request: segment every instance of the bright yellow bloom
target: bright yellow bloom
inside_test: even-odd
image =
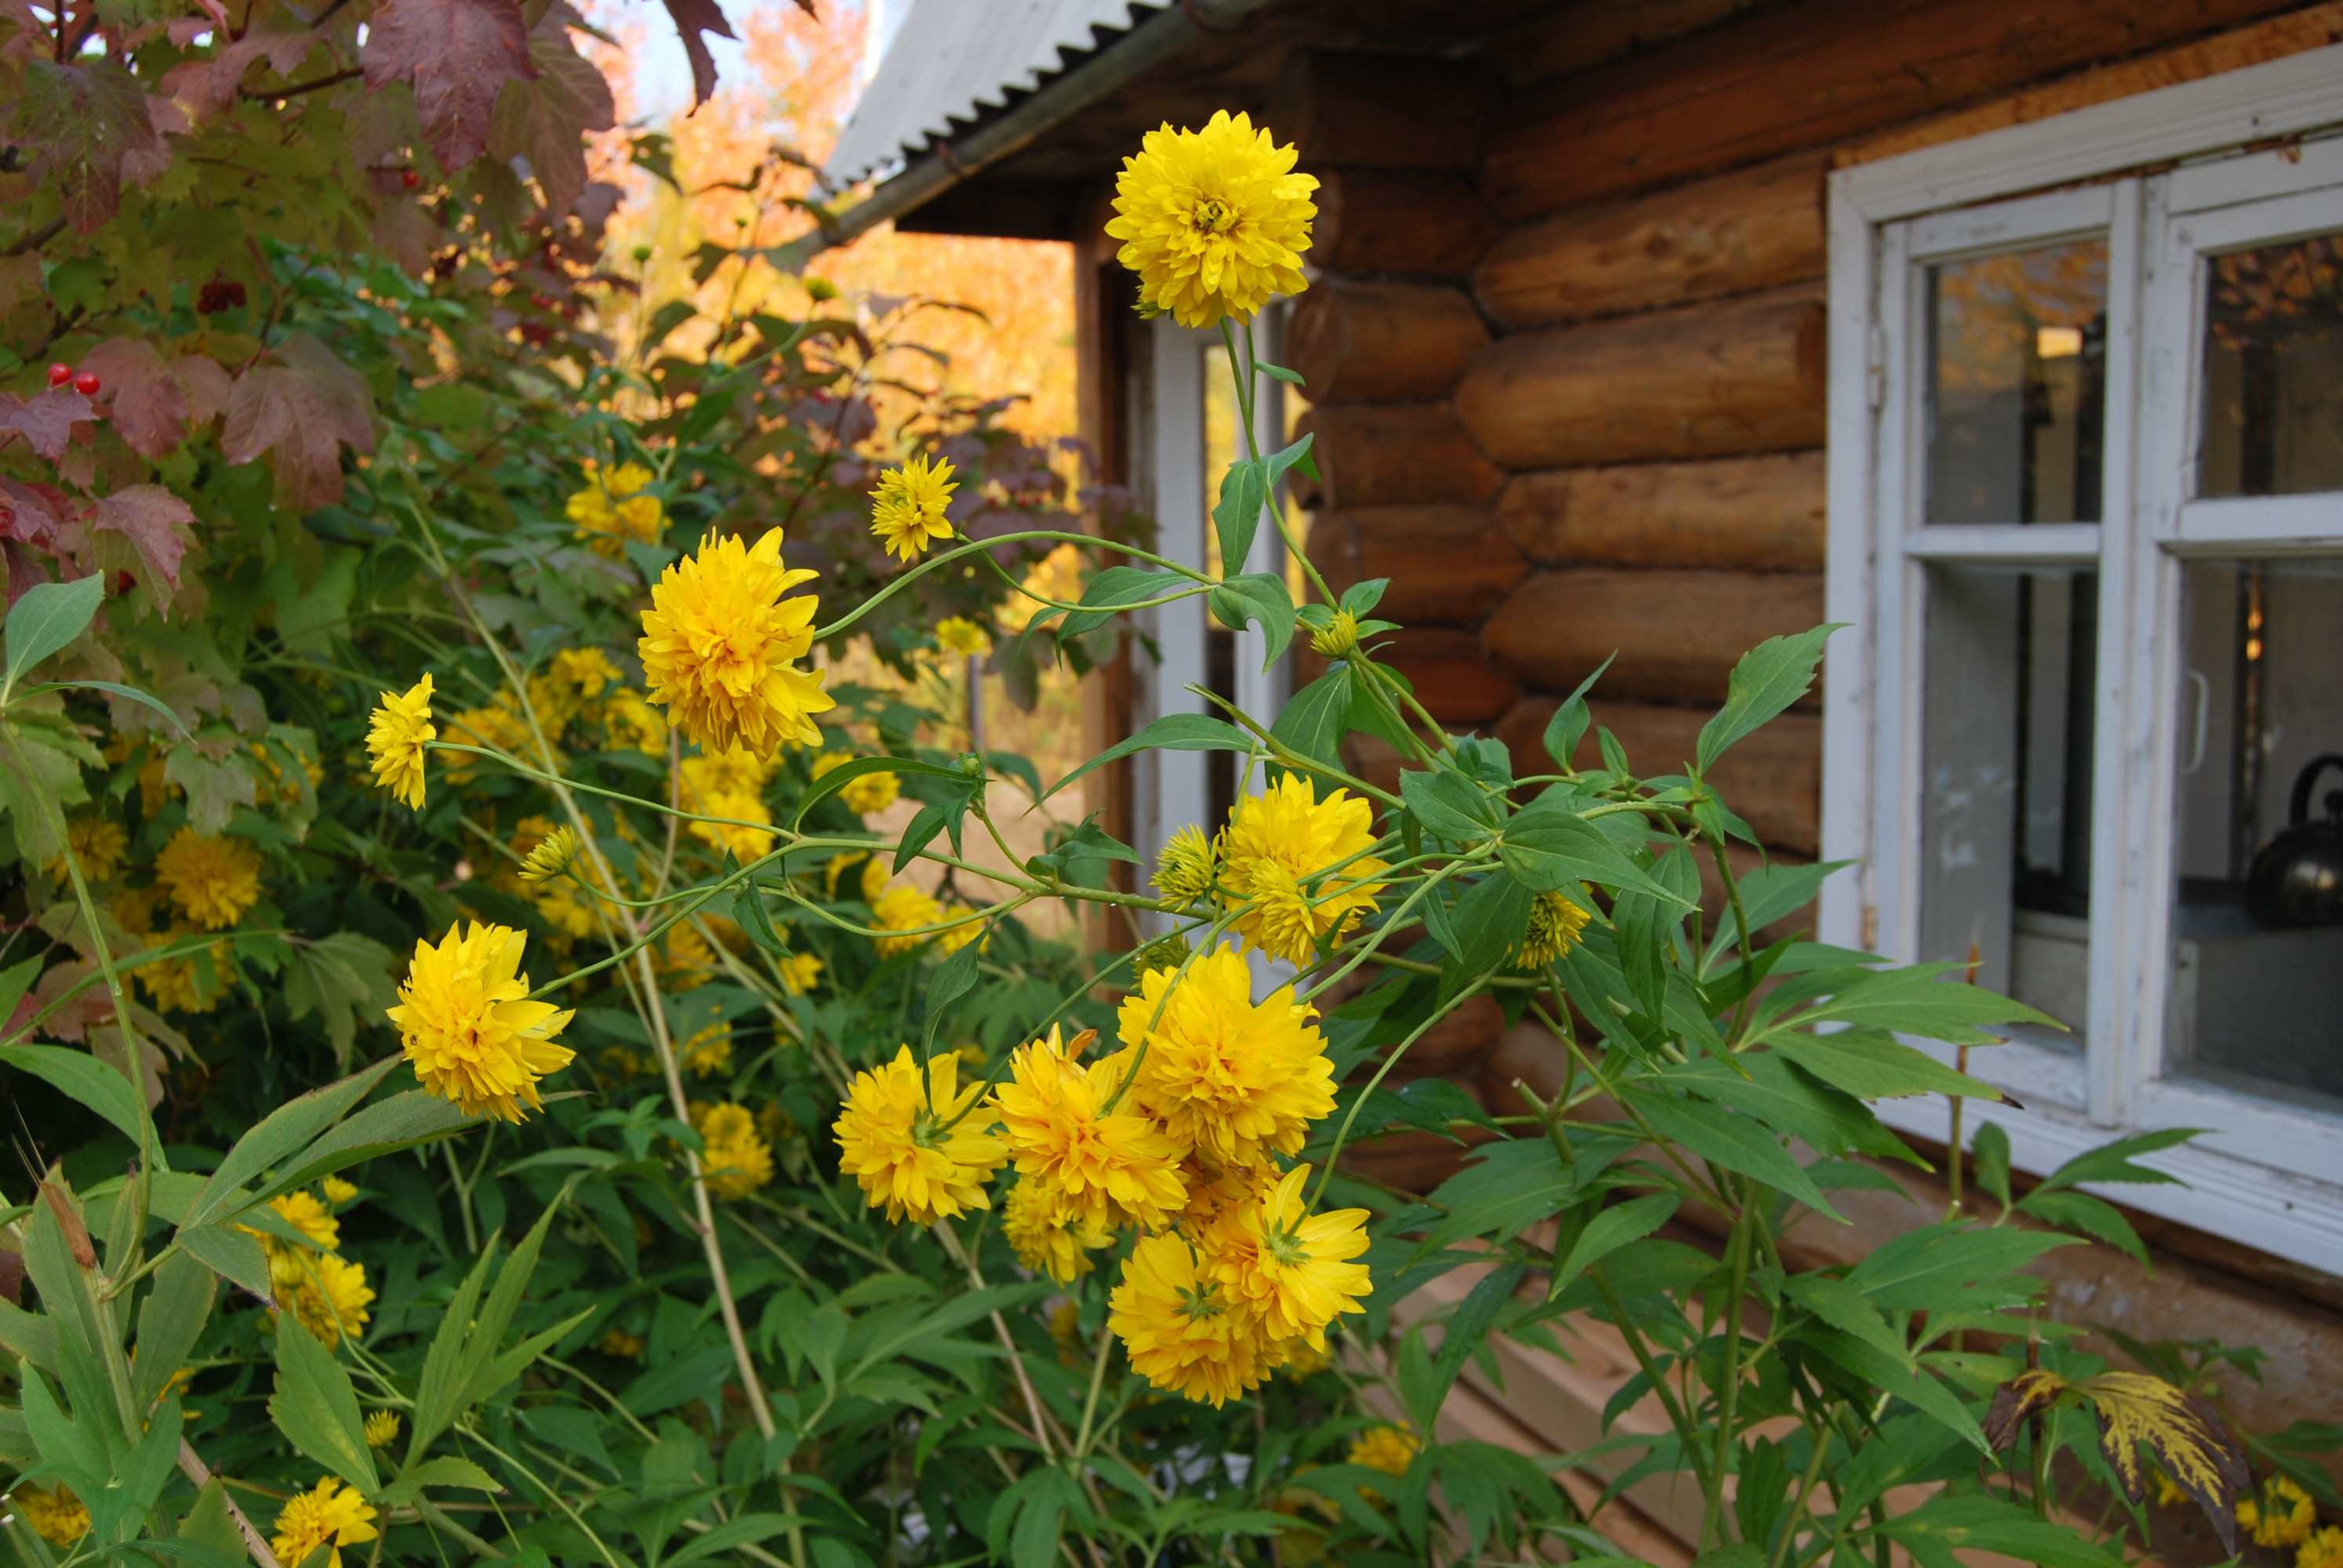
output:
[[[837,798],[857,815],[869,816],[884,810],[896,802],[900,791],[900,777],[893,771],[880,771],[858,776],[840,788]],[[831,753],[818,759],[814,764],[813,776],[819,779],[854,759],[843,753]]]
[[[1304,1189],[1311,1168],[1304,1163],[1289,1171],[1250,1201],[1232,1207],[1216,1221],[1204,1244],[1212,1274],[1260,1315],[1268,1332],[1278,1340],[1299,1338],[1322,1350],[1324,1328],[1342,1313],[1364,1312],[1359,1301],[1373,1291],[1366,1265],[1349,1261],[1365,1252],[1371,1243],[1363,1229],[1369,1211],[1359,1208],[1313,1215],[1308,1212]]]
[[[1276,1370],[1297,1379],[1311,1377],[1328,1370],[1332,1364],[1332,1356],[1327,1351],[1309,1345],[1305,1341],[1295,1340],[1285,1342],[1283,1357]]]
[[[680,1065],[685,1070],[703,1079],[730,1070],[734,1056],[732,1032],[729,1023],[719,1021],[699,1029],[684,1041],[679,1055]]]
[[[1538,894],[1533,901],[1527,930],[1516,960],[1518,968],[1542,970],[1571,950],[1590,919],[1589,911],[1565,895],[1557,891]]]
[[[1363,854],[1375,841],[1370,804],[1339,788],[1321,802],[1312,781],[1290,772],[1265,790],[1237,804],[1223,839],[1223,886],[1252,905],[1235,920],[1234,930],[1249,943],[1301,967],[1313,962],[1319,940],[1349,928],[1372,908],[1382,886],[1373,879],[1387,869],[1384,862]]]
[[[759,757],[769,756],[784,740],[819,746],[821,737],[810,716],[836,706],[821,688],[823,671],[800,671],[793,662],[811,650],[814,597],[783,598],[789,589],[814,578],[814,571],[785,568],[780,564],[781,530],[774,528],[749,548],[736,536],[707,535],[697,554],[668,568],[654,588],[638,646],[649,685],[649,701],[669,707],[673,722],[712,754],[740,747]]]
[[[881,892],[872,907],[874,925],[884,931],[905,932],[940,924],[948,915],[943,906],[928,892],[908,884]],[[934,932],[917,935],[891,935],[874,938],[874,949],[882,959],[915,950]]]
[[[358,1196],[359,1189],[357,1185],[338,1176],[327,1176],[322,1185],[327,1200],[337,1206],[347,1204]]]
[[[525,853],[518,868],[518,875],[524,883],[543,883],[562,873],[575,859],[578,850],[578,839],[573,829],[564,825],[555,827]]]
[[[1265,1150],[1292,1154],[1302,1147],[1309,1123],[1328,1114],[1333,1107],[1332,1070],[1311,1007],[1296,1002],[1290,985],[1257,1006],[1250,1001],[1251,975],[1246,961],[1233,948],[1226,946],[1197,960],[1175,988],[1171,970],[1152,970],[1122,1005],[1117,1021],[1125,1050],[1108,1060],[1123,1071],[1143,1040],[1148,1046],[1133,1091],[1140,1111],[1159,1121],[1174,1141],[1221,1167],[1259,1163]]]
[[[373,1448],[387,1449],[397,1440],[401,1429],[401,1420],[396,1412],[386,1410],[377,1410],[368,1413],[364,1420],[363,1433],[367,1445]]]
[[[2237,1503],[2237,1522],[2249,1530],[2257,1544],[2268,1547],[2297,1546],[2309,1540],[2317,1522],[2316,1503],[2298,1483],[2281,1473],[2266,1480],[2258,1499],[2252,1497]]]
[[[1182,910],[1210,896],[1219,869],[1216,847],[1197,826],[1190,825],[1178,830],[1164,846],[1152,880],[1160,894]]]
[[[432,677],[427,673],[403,696],[384,690],[372,715],[367,744],[376,783],[418,812],[426,799],[425,757],[427,745],[438,734],[430,719],[430,700],[433,690]]]
[[[1121,1279],[1111,1295],[1109,1326],[1122,1342],[1133,1369],[1156,1387],[1220,1405],[1262,1382],[1269,1372],[1257,1322],[1218,1282],[1202,1273],[1189,1241],[1173,1231],[1141,1239],[1124,1265]]]
[[[884,1205],[890,1221],[900,1222],[906,1215],[920,1225],[990,1205],[983,1185],[1009,1157],[1009,1147],[989,1131],[987,1118],[970,1109],[985,1089],[980,1081],[961,1091],[958,1086],[958,1058],[949,1052],[937,1055],[929,1061],[925,1083],[910,1049],[904,1045],[891,1062],[858,1073],[834,1129],[841,1149],[840,1171],[855,1176],[873,1208]]]
[[[71,1489],[60,1482],[50,1491],[31,1483],[18,1483],[10,1493],[10,1502],[42,1538],[58,1545],[72,1545],[89,1531],[92,1523],[88,1510]]]
[[[770,1182],[773,1170],[770,1148],[759,1132],[754,1115],[743,1106],[729,1102],[711,1107],[694,1118],[694,1126],[702,1138],[701,1169],[706,1184],[712,1196],[728,1200],[742,1198]]]
[[[508,928],[475,922],[467,933],[453,926],[438,947],[418,940],[407,980],[398,988],[401,1003],[386,1013],[401,1032],[404,1053],[425,1089],[434,1096],[457,1101],[468,1114],[488,1113],[516,1123],[525,1119],[522,1108],[541,1105],[538,1086],[541,1078],[569,1064],[575,1052],[552,1041],[573,1014],[527,998],[528,979],[518,972],[527,937]]]
[[[668,747],[666,720],[644,700],[641,693],[631,689],[621,689],[612,692],[602,707],[601,718],[608,741],[614,747],[628,749],[651,757],[665,756]]]
[[[340,1479],[330,1476],[322,1479],[312,1492],[296,1493],[277,1514],[271,1545],[281,1564],[299,1564],[320,1547],[331,1544],[335,1549],[327,1561],[327,1568],[341,1568],[340,1549],[374,1541],[378,1533],[371,1523],[377,1513],[356,1491],[343,1491]]]
[[[67,819],[67,845],[86,882],[101,882],[110,879],[122,869],[129,845],[126,829],[112,819],[89,814],[77,814]],[[62,882],[69,879],[65,859],[62,855],[49,862],[46,869],[51,879]]]
[[[1345,657],[1356,649],[1359,635],[1357,618],[1350,609],[1342,608],[1335,611],[1325,627],[1311,634],[1311,646],[1313,652],[1323,658],[1337,658]]]
[[[637,463],[622,463],[605,476],[598,474],[597,465],[591,459],[582,464],[590,486],[570,495],[564,508],[576,530],[578,538],[597,554],[611,559],[621,558],[626,540],[656,545],[663,519],[663,509],[658,498],[639,493],[656,477],[650,470]]]
[[[713,949],[706,940],[687,922],[670,928],[654,952],[658,973],[669,991],[685,992],[706,983],[714,977],[716,960]]]
[[[1089,1252],[1111,1241],[1111,1232],[1091,1223],[1080,1206],[1048,1181],[1028,1175],[1010,1191],[1003,1204],[1002,1232],[1026,1267],[1061,1284],[1070,1282],[1093,1267]]]
[[[208,955],[214,969],[214,984],[207,991],[202,985],[194,957],[159,960],[141,965],[131,974],[156,1009],[200,1014],[215,1011],[222,990],[234,976],[231,945],[225,940],[213,944]],[[194,933],[186,926],[175,925],[170,930],[144,936],[145,945],[150,950],[169,946]]]
[[[819,957],[811,953],[799,952],[779,960],[777,965],[785,989],[792,996],[808,994],[818,985],[824,965]]]
[[[370,1320],[367,1306],[377,1296],[368,1284],[363,1266],[330,1253],[306,1253],[294,1249],[273,1249],[271,1261],[278,1306],[290,1311],[304,1328],[330,1349],[343,1336],[356,1337]]]
[[[1047,1040],[1036,1040],[1012,1053],[1012,1081],[1000,1085],[995,1094],[1002,1129],[1021,1177],[1047,1182],[1094,1229],[1111,1230],[1126,1218],[1148,1229],[1160,1228],[1184,1205],[1187,1194],[1177,1166],[1183,1151],[1126,1098],[1111,1115],[1105,1109],[1125,1074],[1104,1060],[1085,1069],[1071,1059],[1055,1027]]]
[[[715,849],[728,849],[745,863],[769,852],[776,835],[765,828],[748,824],[769,824],[774,819],[763,795],[768,771],[764,764],[744,752],[736,750],[719,756],[696,756],[683,759],[680,769],[685,806],[701,815],[724,820],[694,820],[687,826],[691,837]]]
[[[1348,1463],[1374,1469],[1394,1476],[1404,1476],[1422,1446],[1421,1441],[1403,1427],[1387,1424],[1368,1429],[1353,1441],[1345,1456]]]
[[[950,617],[938,622],[933,630],[940,650],[953,656],[968,658],[983,658],[991,650],[991,638],[983,627],[968,618]]]
[[[234,925],[259,900],[261,860],[257,851],[245,839],[198,836],[190,829],[181,828],[157,856],[155,864],[156,880],[198,928],[216,930]]]
[[[982,921],[977,919],[965,919],[935,935],[936,953],[938,957],[947,957],[979,939],[984,929]],[[943,918],[950,920],[974,913],[967,905],[955,904],[942,910]],[[990,951],[988,938],[987,945],[980,951]]]
[[[888,552],[907,564],[920,556],[933,541],[951,538],[954,528],[946,514],[951,496],[957,487],[950,460],[938,458],[931,469],[926,457],[920,457],[882,472],[873,493],[872,533],[883,542]]]
[[[1125,160],[1106,234],[1125,242],[1118,255],[1122,265],[1139,274],[1141,309],[1149,314],[1171,313],[1182,327],[1211,329],[1228,316],[1247,322],[1273,295],[1296,295],[1308,286],[1300,268],[1317,208],[1310,198],[1319,181],[1292,170],[1297,156],[1294,146],[1277,147],[1266,128],[1256,133],[1247,116],[1221,111],[1201,131],[1175,130],[1167,123],[1144,137],[1140,156]]]
[[[2328,1526],[2318,1529],[2298,1549],[2295,1568],[2343,1568],[2343,1528]]]
[[[1189,1195],[1180,1217],[1183,1230],[1192,1235],[1203,1235],[1229,1210],[1253,1201],[1263,1180],[1274,1181],[1277,1173],[1272,1166],[1247,1164],[1226,1168],[1212,1165],[1192,1155],[1182,1162],[1182,1172]]]
[[[307,1189],[272,1198],[268,1205],[277,1214],[308,1239],[311,1245],[322,1251],[336,1251],[339,1243],[338,1222],[326,1204]]]
[[[595,648],[556,650],[548,664],[548,678],[585,702],[598,699],[606,689],[623,681],[623,673],[602,648]]]

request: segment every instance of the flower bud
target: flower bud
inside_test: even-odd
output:
[[[1312,633],[1311,645],[1313,652],[1329,658],[1343,658],[1354,651],[1358,643],[1358,627],[1355,616],[1348,609],[1338,609],[1327,626]]]
[[[577,836],[572,828],[562,826],[556,829],[528,852],[522,862],[518,874],[523,882],[541,883],[562,874],[576,858],[578,847]]]

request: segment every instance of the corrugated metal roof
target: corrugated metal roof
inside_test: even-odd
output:
[[[846,186],[952,133],[952,122],[971,123],[987,109],[1003,107],[1010,94],[1030,91],[1064,67],[1062,54],[1086,52],[1099,45],[1098,33],[1128,30],[1136,15],[1161,8],[1160,0],[917,0],[839,136],[823,173],[833,186]]]

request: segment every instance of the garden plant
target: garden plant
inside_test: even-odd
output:
[[[1379,649],[1378,583],[1331,593],[1274,499],[1309,443],[1236,461],[1212,517],[1224,562],[1278,528],[1310,591],[1267,573],[1217,578],[1151,550],[1146,527],[979,405],[905,380],[920,314],[808,289],[800,316],[646,308],[579,145],[611,112],[567,5],[435,0],[197,9],[54,3],[0,13],[0,97],[12,103],[0,190],[0,516],[11,588],[0,677],[1,1067],[23,1178],[0,1215],[0,1462],[14,1473],[0,1551],[25,1563],[757,1564],[1625,1562],[1558,1473],[1677,1478],[1716,1564],[1952,1563],[1958,1549],[2093,1568],[2145,1552],[2157,1503],[2199,1507],[2226,1544],[2343,1564],[2319,1430],[2242,1432],[2217,1407],[2250,1352],[2139,1345],[2118,1371],[2043,1316],[2033,1260],[2069,1244],[2145,1249],[2088,1183],[2151,1181],[2163,1135],[2107,1146],[2019,1192],[1990,1125],[1954,1208],[1847,1268],[1792,1270],[1783,1241],[1916,1153],[1871,1109],[1894,1096],[1999,1097],[1915,1041],[1987,1050],[1995,1026],[2050,1021],[1951,972],[1773,934],[1839,867],[1735,866],[1750,831],[1708,781],[1721,756],[1808,694],[1830,627],[1753,649],[1679,773],[1639,778],[1574,693],[1528,777],[1494,739],[1444,733]],[[1243,429],[1268,366],[1232,327],[1303,286],[1314,183],[1267,132],[1226,116],[1150,136],[1124,168],[1114,227],[1147,310],[1226,333]],[[1131,617],[1195,598],[1280,657],[1305,643],[1323,669],[1278,711],[1175,714],[1057,778],[971,740],[960,670],[978,653],[1029,698],[1043,668],[1146,653]],[[1441,1406],[1493,1334],[1565,1353],[1584,1323],[1618,1334],[1640,1369],[1607,1414],[1654,1401],[1665,1426],[1558,1456],[1446,1439]],[[1152,748],[1233,753],[1239,804],[1177,836],[1152,867],[1091,819],[1021,838],[1089,771]],[[1402,1070],[1415,1042],[1480,997],[1560,1041],[1569,1076],[1514,1115]],[[1403,1129],[1476,1142],[1456,1176],[1418,1194],[1344,1170],[1345,1147]],[[1145,943],[1095,950],[1039,916],[1109,910]],[[1400,753],[1390,787],[1345,767],[1354,732]],[[1411,1312],[1413,1292],[1463,1270],[1453,1309]],[[694,51],[720,14],[673,3]],[[759,261],[708,245],[702,279]]]

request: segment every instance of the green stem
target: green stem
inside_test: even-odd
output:
[[[1734,1441],[1734,1430],[1741,1378],[1742,1326],[1749,1266],[1750,1229],[1756,1220],[1757,1209],[1755,1186],[1745,1186],[1742,1194],[1742,1210],[1735,1228],[1722,1366],[1718,1389],[1718,1422],[1713,1458],[1706,1479],[1703,1546],[1726,1543],[1725,1516],[1722,1496],[1724,1477],[1729,1470]]]

